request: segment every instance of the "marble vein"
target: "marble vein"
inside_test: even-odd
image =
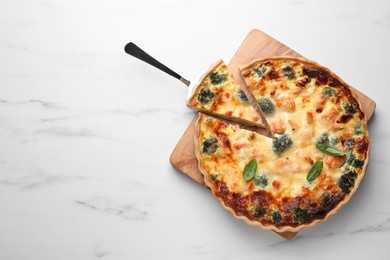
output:
[[[133,221],[134,220],[140,220],[144,221],[150,219],[150,213],[145,210],[141,210],[131,203],[120,204],[109,198],[100,196],[87,200],[75,200],[75,204],[76,203],[86,208],[87,208],[119,216],[127,220]]]
[[[93,256],[98,257],[96,258],[101,258],[106,256],[110,254],[110,252],[106,250],[102,250],[101,247],[101,243],[99,242],[97,242],[95,247],[94,249]]]
[[[42,172],[38,173],[32,174],[18,178],[12,177],[6,177],[0,180],[0,185],[12,187],[20,187],[24,189],[34,189],[46,185],[69,182],[78,181],[82,181],[86,180],[86,177],[82,176],[57,175],[51,175]]]
[[[99,251],[95,253],[95,256],[99,258],[106,256],[106,255],[111,254],[109,252],[105,251]]]
[[[53,102],[49,102],[37,99],[29,99],[31,100],[20,101],[16,101],[0,100],[0,103],[12,105],[25,105],[34,104],[38,104],[45,108],[52,109],[64,109],[64,107],[59,105],[58,104]]]
[[[38,54],[41,55],[50,55],[50,57],[55,56],[62,56],[66,57],[73,56],[84,56],[88,57],[95,56],[111,56],[115,54],[111,53],[107,53],[107,52],[103,53],[84,51],[86,52],[56,52],[44,50],[40,50],[18,44],[12,43],[0,43],[0,47],[1,47],[5,49],[19,51]]]
[[[178,111],[173,109],[161,108],[153,107],[155,108],[148,108],[137,110],[130,110],[122,109],[108,110],[107,113],[111,114],[115,114],[131,116],[135,116],[152,115],[159,113],[163,113],[168,112],[174,114],[180,114],[182,113]]]
[[[390,230],[390,216],[383,221],[377,224],[373,225],[369,225],[365,227],[349,232],[352,234],[365,233],[370,232],[368,233],[375,232],[389,232]]]
[[[110,138],[97,135],[91,129],[85,128],[76,128],[63,127],[53,126],[49,128],[40,129],[33,132],[33,134],[37,135],[42,134],[57,136],[70,137],[95,137],[107,139],[111,139]]]
[[[57,117],[51,118],[42,118],[41,121],[43,122],[47,121],[62,120],[76,118],[96,116],[114,115],[137,116],[153,115],[161,113],[169,113],[177,115],[179,114],[183,114],[183,110],[177,110],[168,108],[154,107],[149,108],[133,109],[111,109],[103,110],[97,109],[83,110],[77,109],[78,114],[73,116],[68,116],[62,115]],[[19,101],[12,101],[0,99],[0,104],[7,105],[28,105],[35,104],[39,105],[44,108],[56,110],[64,110],[59,112],[69,113],[75,112],[76,110],[59,103],[41,100],[39,99],[34,99]],[[84,114],[80,114],[81,111]]]

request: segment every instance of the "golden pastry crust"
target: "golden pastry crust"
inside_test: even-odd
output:
[[[250,224],[280,232],[295,232],[325,220],[339,210],[354,194],[366,171],[369,157],[369,136],[365,116],[358,101],[349,86],[329,70],[313,62],[289,57],[279,57],[255,61],[241,68],[243,77],[254,96],[258,99],[273,132],[273,138],[266,137],[214,118],[200,114],[197,122],[195,140],[199,168],[203,175],[205,183],[226,209],[238,218]],[[244,168],[253,158],[257,164],[257,170],[254,177],[244,181],[243,174]],[[308,180],[308,175],[316,161],[321,162],[323,166],[316,178]],[[320,146],[339,150],[339,157],[320,150]]]

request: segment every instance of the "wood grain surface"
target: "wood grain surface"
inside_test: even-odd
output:
[[[239,66],[246,64],[255,59],[261,58],[265,58],[273,56],[290,56],[304,58],[303,56],[293,50],[260,30],[254,29],[249,33],[233,57],[228,66],[235,79],[241,86],[245,86],[244,81],[240,75]],[[172,165],[181,172],[187,175],[200,184],[204,185],[203,176],[198,169],[197,163],[194,152],[194,140],[196,116],[195,116],[172,152],[170,159]],[[366,115],[367,120],[369,120],[374,112],[376,106],[375,102],[356,89],[353,89],[362,106],[362,108]],[[292,239],[297,233],[292,232],[277,233],[286,239]]]

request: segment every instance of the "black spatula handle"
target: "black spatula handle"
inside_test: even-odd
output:
[[[143,61],[163,71],[175,78],[181,81],[188,86],[190,82],[166,66],[155,59],[140,48],[135,44],[133,42],[129,42],[125,47],[124,49],[126,53]]]

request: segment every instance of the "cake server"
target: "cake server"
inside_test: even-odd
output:
[[[125,47],[124,49],[126,53],[147,63],[157,68],[166,73],[179,80],[183,83],[188,87],[187,101],[188,101],[191,95],[196,84],[192,83],[188,80],[169,68],[151,56],[140,48],[135,44],[133,42],[129,42]]]

